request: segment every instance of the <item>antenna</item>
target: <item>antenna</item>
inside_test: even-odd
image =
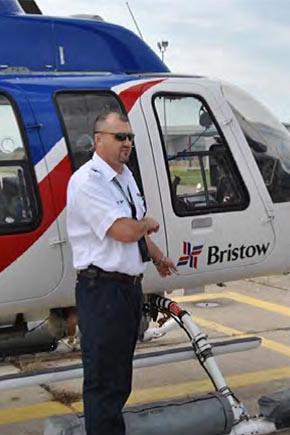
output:
[[[129,2],[126,2],[127,7],[132,18],[138,32],[141,39],[144,40],[143,36],[136,20],[132,11],[130,7]]]

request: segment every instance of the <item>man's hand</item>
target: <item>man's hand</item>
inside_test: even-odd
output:
[[[176,273],[177,271],[177,269],[172,260],[168,257],[163,257],[158,261],[160,262],[155,262],[155,266],[158,272],[161,277],[164,277],[172,275],[172,273]]]
[[[148,216],[143,219],[144,222],[146,223],[147,235],[158,232],[159,230],[160,225],[159,224],[156,220]]]
[[[151,238],[147,235],[145,237],[147,244],[149,254],[158,272],[161,277],[164,277],[172,275],[172,273],[177,273],[178,271],[172,260],[168,257],[164,256],[160,248],[153,242]]]

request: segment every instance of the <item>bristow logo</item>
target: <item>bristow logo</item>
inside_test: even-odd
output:
[[[234,262],[240,260],[250,259],[254,257],[266,256],[270,247],[270,242],[265,243],[248,245],[243,244],[239,246],[232,246],[232,243],[228,243],[227,249],[222,249],[216,245],[209,246],[207,250],[207,257],[206,264],[209,266],[219,263],[225,263]],[[198,258],[202,252],[204,245],[200,243],[194,246],[189,242],[183,242],[183,255],[179,259],[176,266],[187,266],[191,268],[197,269],[198,263]]]
[[[202,252],[203,245],[199,244],[200,245],[196,245],[191,248],[191,243],[189,242],[185,242],[184,240],[183,245],[183,254],[179,259],[177,265],[178,266],[185,266],[187,265],[192,268],[197,269],[198,263],[198,258],[199,256]]]

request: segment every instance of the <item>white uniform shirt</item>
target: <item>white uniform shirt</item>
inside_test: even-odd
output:
[[[67,230],[73,253],[73,264],[77,270],[86,269],[91,263],[107,271],[115,271],[132,275],[137,275],[144,272],[146,266],[142,261],[137,242],[127,243],[116,241],[105,233],[118,218],[132,218],[131,209],[124,195],[112,180],[116,177],[129,200],[128,187],[137,211],[137,220],[142,219],[144,214],[144,203],[132,174],[125,164],[121,176],[99,156],[95,153],[92,159],[86,163],[73,174],[69,182],[67,197]]]

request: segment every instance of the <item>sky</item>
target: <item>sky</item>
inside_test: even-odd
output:
[[[165,54],[165,62],[172,72],[203,75],[228,81],[239,86],[262,102],[283,122],[290,122],[290,0],[129,0],[129,4],[145,40],[156,53],[160,54],[157,45],[158,41],[167,40],[169,44]],[[82,13],[99,15],[107,21],[124,26],[137,33],[137,31],[124,0],[36,0],[44,15],[66,16]]]

